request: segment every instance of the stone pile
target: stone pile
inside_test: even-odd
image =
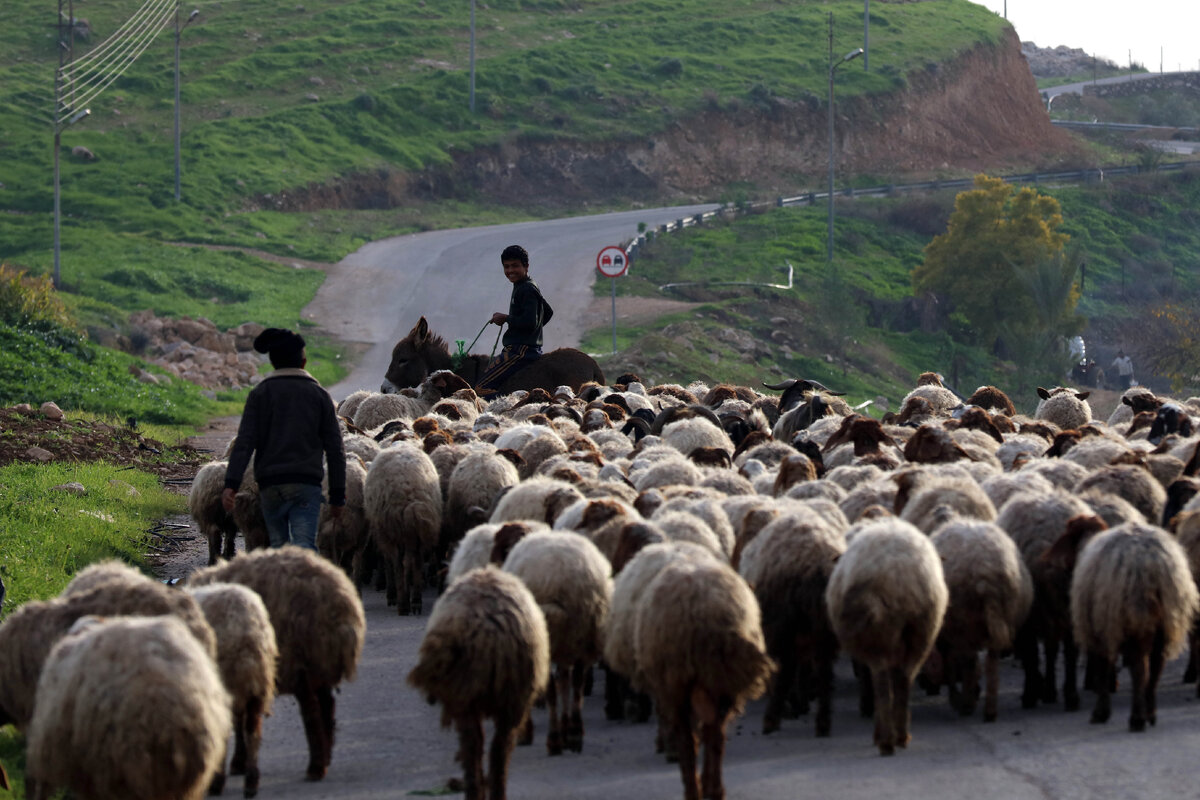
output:
[[[152,311],[140,311],[129,316],[133,332],[131,338],[144,347],[143,357],[150,363],[160,367],[176,377],[210,389],[237,388],[255,384],[260,380],[259,367],[268,357],[253,351],[253,340],[265,328],[258,323],[245,323],[223,333],[209,319],[184,316],[178,319],[155,317]],[[160,378],[134,365],[130,371],[145,383],[156,383]]]

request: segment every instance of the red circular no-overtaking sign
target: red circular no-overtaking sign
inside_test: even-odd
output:
[[[622,248],[615,246],[606,246],[599,251],[596,261],[596,268],[602,275],[612,278],[618,277],[624,274],[628,267],[628,258],[626,253]]]

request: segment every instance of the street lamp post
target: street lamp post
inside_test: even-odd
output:
[[[182,29],[192,22],[200,13],[198,9],[192,10],[186,21],[180,24],[180,10],[178,0],[175,7],[174,68],[174,137],[175,199],[178,203],[181,199],[181,128],[180,73],[180,45]]]
[[[827,198],[828,204],[827,239],[827,264],[832,265],[833,255],[834,225],[834,75],[836,68],[842,64],[860,56],[864,53],[863,49],[859,48],[846,54],[839,60],[835,62],[833,58],[833,16],[829,14],[829,64],[828,87],[828,145],[829,149]]]
[[[469,61],[469,111],[473,114],[475,110],[475,18],[476,4],[475,0],[471,0],[470,7],[470,28]]]

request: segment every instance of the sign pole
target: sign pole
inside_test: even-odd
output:
[[[596,268],[600,274],[611,279],[612,317],[612,354],[617,353],[616,322],[616,278],[624,274],[628,267],[628,255],[623,248],[615,246],[608,246],[601,249],[596,258]]]
[[[616,296],[616,277],[610,279],[612,288],[612,352],[614,356],[617,351],[616,324],[615,302]]]

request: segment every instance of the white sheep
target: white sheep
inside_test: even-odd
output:
[[[1096,535],[1081,551],[1071,586],[1071,613],[1075,640],[1085,649],[1096,670],[1097,702],[1091,718],[1093,723],[1105,723],[1111,715],[1112,669],[1118,655],[1122,655],[1132,675],[1132,701],[1128,727],[1133,731],[1143,731],[1146,723],[1156,723],[1156,690],[1163,663],[1179,655],[1200,605],[1200,599],[1183,548],[1169,535],[1152,525],[1127,523]]]
[[[221,498],[227,466],[226,461],[215,461],[201,466],[193,479],[188,496],[188,511],[208,543],[208,564],[215,564],[218,557],[233,558],[237,549],[235,542],[238,529],[232,514],[224,509]]]
[[[334,726],[334,689],[344,680],[354,679],[365,637],[365,616],[357,591],[342,570],[315,553],[295,546],[256,551],[228,562],[199,570],[188,576],[188,587],[220,582],[238,583],[258,593],[269,613],[280,653],[276,674],[277,693],[294,695],[299,705],[309,747],[308,780],[323,780],[331,760]]]
[[[372,393],[359,401],[352,418],[354,426],[365,431],[374,431],[390,421],[400,419],[411,421],[427,413],[430,406],[428,402],[402,394],[388,394]]]
[[[262,718],[270,714],[275,694],[277,647],[274,630],[266,607],[259,595],[248,588],[236,584],[216,583],[205,586],[188,588],[188,593],[196,600],[215,633],[217,642],[217,665],[222,682],[230,695],[235,744],[229,774],[244,775],[243,797],[255,797],[259,783],[258,754],[262,737]],[[212,783],[211,794],[220,794],[226,777],[223,758]]]
[[[747,700],[763,695],[774,668],[765,648],[758,604],[748,585],[730,567],[713,559],[675,560],[663,566],[644,590],[634,627],[638,669],[664,725],[676,744],[686,799],[725,798],[722,764],[728,719],[740,711]],[[705,759],[701,780],[697,781],[697,727]]]
[[[435,551],[442,522],[442,495],[437,472],[429,456],[412,444],[396,443],[381,452],[372,463],[364,483],[364,508],[373,539],[388,567],[388,603],[394,595],[398,614],[421,614],[424,558]]]
[[[1032,579],[1013,540],[1003,529],[991,522],[957,518],[934,530],[931,540],[942,560],[944,576],[949,592],[949,604],[937,644],[944,671],[944,681],[950,688],[950,703],[961,715],[968,716],[973,713],[979,694],[978,651],[985,651],[985,693],[983,719],[988,722],[996,721],[998,705],[999,660],[1002,653],[1012,648],[1018,629],[1029,613],[1034,593]]]
[[[1098,490],[1120,496],[1141,512],[1147,523],[1155,525],[1160,524],[1167,497],[1166,490],[1145,467],[1133,464],[1112,464],[1093,471],[1077,483],[1074,488],[1075,494],[1081,494],[1090,490]]]
[[[453,552],[447,569],[446,584],[450,584],[471,570],[481,568],[494,563],[498,566],[504,561],[502,557],[497,564],[494,557],[498,554],[495,549],[496,534],[503,528],[510,526],[521,530],[521,536],[534,532],[545,532],[550,530],[544,523],[527,521],[518,522],[486,523],[475,526],[458,542]],[[511,545],[501,552],[506,556]],[[516,537],[512,543],[520,539]]]
[[[48,800],[58,788],[68,788],[79,800],[157,800],[161,798],[202,799],[219,765],[230,724],[229,699],[211,657],[183,623],[172,617],[126,617],[106,620],[87,616],[49,652],[37,686],[38,702],[28,727],[26,795],[33,800]]]
[[[762,626],[767,650],[780,666],[764,713],[763,734],[779,731],[785,703],[797,682],[801,708],[807,709],[811,680],[818,706],[815,724],[817,737],[830,735],[833,666],[839,646],[826,608],[825,593],[834,564],[846,549],[843,531],[829,525],[819,516],[806,510],[785,512],[765,526],[741,553],[739,572],[753,589],[762,613]]]
[[[0,720],[10,721],[23,730],[34,713],[36,683],[48,653],[57,640],[65,634],[76,620],[87,615],[117,616],[122,615],[156,616],[167,615],[179,618],[211,657],[216,657],[216,639],[199,606],[191,597],[131,571],[114,578],[113,571],[93,571],[90,587],[81,586],[79,591],[58,599],[26,602],[11,613],[0,626]]]
[[[360,458],[348,456],[346,460],[345,477],[345,504],[340,515],[334,517],[328,504],[321,504],[316,541],[317,550],[332,562],[339,565],[353,581],[357,582],[362,570],[362,553],[368,539],[368,526],[363,503],[366,470]],[[328,475],[323,482],[323,490],[328,494]]]
[[[905,747],[909,741],[909,694],[913,679],[931,649],[945,613],[949,598],[940,558],[928,537],[915,527],[899,519],[885,519],[858,526],[830,577],[825,597],[833,627],[844,650],[869,669],[874,689],[875,743],[882,755],[892,755],[896,746]],[[860,680],[860,709],[865,711],[867,694]]]
[[[519,729],[528,718],[534,699],[546,689],[549,676],[550,640],[544,616],[532,594],[519,579],[493,568],[472,569],[453,582],[435,604],[420,645],[417,664],[408,675],[408,682],[423,693],[430,702],[443,705],[442,726],[456,725],[461,746],[457,757],[463,766],[466,800],[505,800],[509,760]],[[494,724],[486,788],[483,765],[484,737],[483,719],[492,717]]]
[[[444,546],[449,546],[461,539],[467,530],[483,522],[498,496],[521,481],[517,468],[511,460],[490,447],[479,447],[471,449],[455,466],[448,481],[441,539]]]
[[[553,525],[558,516],[573,503],[583,498],[582,493],[571,484],[560,480],[542,477],[534,477],[520,483],[507,492],[494,507],[489,522],[528,520],[543,522]]]
[[[1058,387],[1048,390],[1038,386],[1037,393],[1041,399],[1035,411],[1034,417],[1039,420],[1044,420],[1052,423],[1062,430],[1076,430],[1092,421],[1092,410],[1087,401],[1090,392],[1080,392],[1064,387]]]
[[[1022,704],[1023,708],[1035,708],[1038,702],[1055,703],[1058,696],[1055,674],[1059,645],[1063,647],[1064,672],[1063,687],[1064,708],[1069,711],[1078,709],[1080,704],[1076,673],[1078,652],[1070,633],[1069,590],[1073,563],[1044,557],[1067,530],[1072,518],[1091,516],[1091,508],[1077,496],[1057,488],[1050,492],[1022,491],[1012,495],[999,511],[995,522],[1012,537],[1032,577],[1035,588],[1034,605],[1019,633],[1015,647],[1025,672]],[[1045,672],[1039,670],[1038,641],[1043,642],[1045,653]]]
[[[545,616],[550,639],[550,659],[555,668],[547,690],[549,713],[547,748],[549,755],[560,755],[564,748],[581,753],[584,735],[582,710],[585,671],[601,656],[611,597],[611,564],[585,536],[567,532],[530,533],[513,546],[503,564],[503,570],[519,577],[532,593]]]

